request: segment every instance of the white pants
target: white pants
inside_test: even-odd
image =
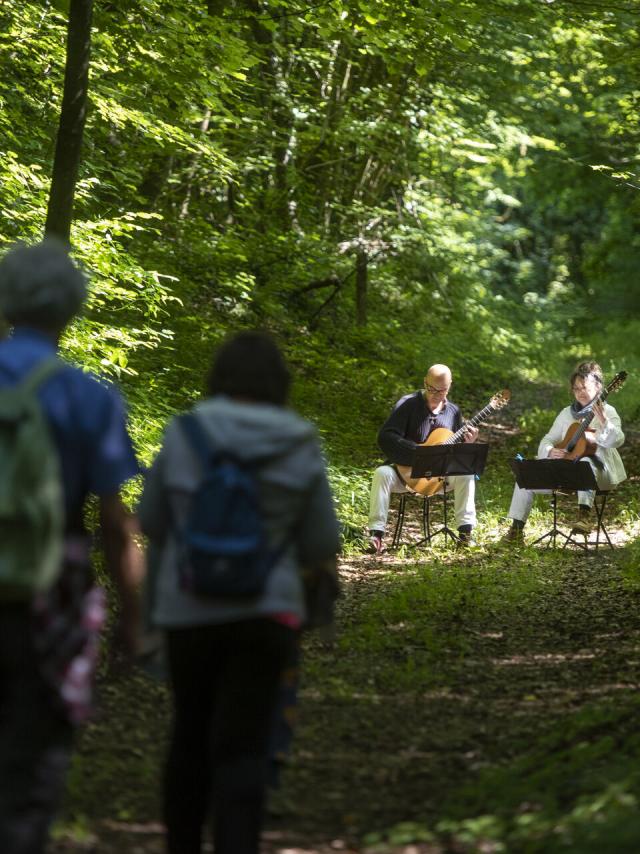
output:
[[[535,494],[550,494],[551,490],[536,490],[522,489],[516,483],[514,490],[508,515],[512,519],[526,522],[531,510]],[[582,458],[588,461],[594,472],[598,488],[607,490],[613,486],[609,472],[605,469],[598,469],[590,458]],[[577,495],[579,504],[591,507],[594,501],[595,495],[593,490],[579,491]]]
[[[404,482],[391,465],[385,465],[377,468],[374,473],[372,482],[370,498],[369,530],[385,531],[390,502],[392,493],[404,493],[410,491]],[[475,477],[467,475],[449,476],[446,481],[448,491],[452,489],[454,493],[454,511],[457,528],[463,525],[474,526],[476,522],[475,503]]]

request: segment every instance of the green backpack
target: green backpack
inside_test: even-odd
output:
[[[24,601],[52,586],[62,569],[64,525],[64,503],[59,454],[37,396],[37,388],[64,365],[55,356],[40,362],[18,385],[0,389],[0,601]]]

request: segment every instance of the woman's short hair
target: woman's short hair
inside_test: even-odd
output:
[[[53,238],[47,238],[40,243],[30,246],[22,244],[15,245],[0,261],[0,312],[10,325],[25,324],[48,330],[60,330],[79,312],[87,292],[86,278],[70,258],[64,244]]]
[[[277,344],[270,334],[260,331],[244,331],[236,334],[225,341],[216,352],[208,378],[207,388],[210,395],[219,394],[282,406],[287,403],[291,377],[283,356]]]
[[[578,364],[571,375],[570,380],[570,386],[573,387],[575,380],[579,378],[586,381],[591,375],[601,388],[603,385],[603,375],[601,367],[594,361],[585,361]]]

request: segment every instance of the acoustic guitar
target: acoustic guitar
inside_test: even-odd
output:
[[[443,445],[452,445],[463,441],[467,428],[476,426],[486,419],[494,412],[504,407],[509,402],[511,395],[510,389],[503,389],[492,397],[489,404],[468,421],[455,433],[447,428],[434,428],[422,446]],[[441,490],[443,478],[439,477],[431,477],[411,478],[412,466],[395,465],[396,470],[408,487],[415,492],[428,497]]]
[[[585,456],[593,456],[597,450],[597,445],[595,441],[595,431],[588,429],[594,417],[594,413],[591,409],[579,420],[572,423],[568,428],[561,442],[557,444],[556,448],[565,449],[567,453],[565,460],[577,460]],[[599,401],[604,402],[610,393],[619,389],[624,383],[628,375],[626,371],[620,371],[613,379],[591,403],[590,406]]]

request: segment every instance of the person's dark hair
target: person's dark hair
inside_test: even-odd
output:
[[[87,290],[85,277],[70,258],[65,246],[55,238],[47,238],[37,245],[16,244],[0,261],[0,313],[11,326],[23,324],[46,330],[61,331],[80,309],[85,298]]]
[[[286,404],[290,385],[291,377],[283,356],[274,339],[267,333],[259,331],[243,331],[226,340],[216,352],[208,378],[207,389],[210,395],[224,395],[282,406]]]
[[[592,376],[601,388],[603,385],[603,376],[601,367],[594,361],[585,361],[578,364],[571,375],[569,384],[572,388],[577,378],[585,380]]]

